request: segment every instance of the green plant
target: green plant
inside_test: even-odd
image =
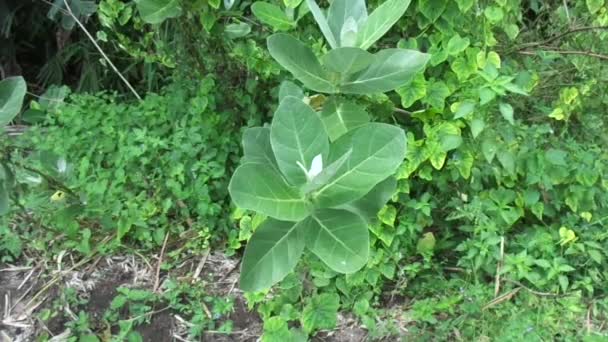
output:
[[[283,83],[279,95],[280,104],[275,113],[270,127],[252,128],[245,132],[243,140],[244,156],[233,176],[229,188],[232,199],[241,208],[252,210],[270,217],[253,234],[243,257],[241,287],[247,291],[258,291],[272,286],[293,270],[306,247],[336,272],[353,273],[366,264],[369,252],[368,226],[389,198],[396,184],[391,178],[404,158],[406,150],[405,134],[401,128],[379,123],[370,123],[365,109],[336,96],[326,103],[320,115],[307,103],[302,90],[291,83]],[[384,50],[373,56],[360,47],[347,47],[356,44],[367,49],[398,20],[410,3],[389,0],[368,18],[364,0],[353,6],[345,1],[333,1],[328,23],[344,32],[354,32],[355,36],[350,43],[344,34],[338,47],[334,35],[325,30],[327,23],[324,17],[314,15],[331,45],[336,48],[323,57],[324,65],[320,64],[310,48],[288,35],[277,34],[268,38],[268,47],[271,55],[309,89],[329,93],[365,94],[392,90],[406,82],[423,69],[429,57],[417,51],[394,49]],[[358,8],[345,22],[337,22],[343,17],[335,12]],[[309,1],[313,13],[319,10]],[[361,22],[361,31],[353,22]]]

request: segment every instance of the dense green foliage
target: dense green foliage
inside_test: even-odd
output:
[[[228,184],[237,167],[248,168],[241,186],[252,191],[273,177],[316,190],[297,163],[310,173],[314,158],[362,126],[400,127],[406,132],[407,152],[392,178],[372,192],[372,201],[331,203],[327,207],[345,204],[372,218],[362,235],[368,236],[369,254],[357,267],[339,270],[320,253],[304,253],[300,262],[283,259],[280,275],[267,267],[251,274],[263,285],[248,288],[258,290],[281,280],[270,290],[244,293],[250,309],[258,312],[264,322],[264,341],[297,341],[344,325],[344,316],[353,317],[366,328],[369,340],[398,335],[410,340],[512,340],[523,336],[531,340],[600,340],[605,337],[607,259],[608,185],[607,122],[608,94],[608,3],[602,0],[555,1],[465,0],[368,1],[369,14],[345,1],[277,0],[268,1],[170,0],[100,0],[93,9],[79,6],[80,16],[107,55],[144,99],[138,103],[63,8],[38,25],[72,32],[74,39],[62,46],[48,39],[56,59],[24,73],[31,93],[43,98],[28,98],[21,112],[4,82],[0,86],[0,122],[26,123],[31,126],[23,135],[0,139],[0,214],[0,261],[13,262],[34,254],[49,259],[70,250],[74,257],[159,250],[167,236],[178,245],[165,263],[165,270],[190,256],[213,250],[241,257],[247,242],[275,240],[311,213],[306,205],[284,216],[273,202],[262,208],[228,192]],[[218,319],[227,314],[226,303],[206,296],[204,289],[172,278],[163,295],[122,291],[106,322],[116,326],[126,311],[138,318],[155,301],[162,301],[203,328],[191,331],[192,338],[217,327],[194,302],[203,300],[218,306]],[[325,142],[301,161],[272,148],[271,139],[287,139],[304,131],[273,131],[276,123],[295,114],[318,126],[314,133],[326,133]],[[1,11],[4,32],[18,32],[8,40],[19,49],[1,51],[3,71],[24,53],[23,18],[47,16],[48,6],[11,3]],[[372,58],[384,53],[416,50],[430,55],[429,64],[398,62],[388,68],[409,74],[386,87],[374,84],[356,88],[374,73],[387,74],[385,63],[374,68]],[[337,226],[358,225],[343,213],[322,213]],[[304,110],[280,110],[283,103],[294,96],[307,102]],[[305,245],[296,239],[283,247],[298,258]],[[80,70],[79,77],[65,77],[59,64]],[[383,176],[368,183],[357,199],[387,177]],[[102,334],[74,321],[81,334]],[[77,91],[67,96],[65,88],[47,86],[64,82]],[[270,148],[248,145],[267,136]],[[80,90],[98,91],[101,85],[117,92],[85,93]],[[43,37],[40,29],[31,28],[30,37]],[[274,225],[265,215],[289,221]],[[119,339],[129,335],[131,326],[122,329]],[[351,13],[340,21],[339,9]],[[266,165],[251,169],[251,161]],[[93,2],[70,0],[70,5]]]

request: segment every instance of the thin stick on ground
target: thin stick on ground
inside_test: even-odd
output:
[[[497,297],[500,291],[500,276],[502,271],[502,267],[504,260],[504,249],[505,241],[504,236],[501,237],[500,250],[500,257],[497,266],[495,281],[495,297]]]
[[[108,63],[113,70],[128,88],[139,101],[143,100],[137,92],[128,81],[116,67],[105,53],[97,43],[93,36],[91,35],[82,23],[74,14],[70,6],[69,5],[67,0],[63,0],[69,14],[78,25],[83,31],[88,38]]]
[[[162,246],[157,266],[156,271],[155,278],[155,282],[153,288],[153,292],[156,293],[160,285],[160,271],[163,260],[166,247],[168,241],[169,233],[170,232],[167,232]]]

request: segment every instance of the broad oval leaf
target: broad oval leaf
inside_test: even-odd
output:
[[[337,36],[334,35],[331,29],[325,16],[315,1],[316,0],[307,0],[308,7],[312,13],[314,18],[327,41],[330,45],[334,49],[339,47],[337,40]]]
[[[300,99],[293,97],[286,97],[280,104],[276,111],[271,125],[270,140],[279,168],[289,183],[295,186],[300,186],[307,182],[306,174],[297,163],[302,165],[306,170],[310,169],[313,159],[319,155],[327,157],[329,149],[329,142],[321,120],[315,112]]]
[[[290,81],[283,81],[280,86],[279,91],[279,103],[288,96],[290,96],[295,97],[299,99],[303,99],[305,96],[303,90],[298,86],[294,83]]]
[[[240,286],[243,291],[252,292],[268,289],[273,285],[280,281],[294,269],[298,262],[302,254],[305,247],[305,241],[299,228],[305,221],[297,222],[287,222],[270,219],[266,219],[256,230],[249,241],[245,250],[241,267],[240,282]]]
[[[229,192],[234,203],[239,207],[243,209],[252,210],[279,220],[288,221],[300,221],[309,215],[309,207],[307,202],[300,195],[298,190],[288,185],[281,175],[269,165],[257,163],[247,163],[238,167],[232,177],[229,187]]]
[[[151,24],[159,24],[167,19],[176,17],[181,15],[182,11],[179,0],[136,0],[138,10],[144,22]]]
[[[270,142],[270,128],[266,127],[254,127],[252,128],[247,128],[244,133],[242,143],[243,145],[244,155],[240,162],[243,164],[252,162],[270,165],[278,171],[278,166]]]
[[[340,91],[344,93],[357,94],[365,94],[390,91],[398,88],[409,81],[419,72],[423,70],[431,56],[414,50],[400,49],[385,49],[374,55],[375,61],[365,70],[348,78],[340,87]]]
[[[328,79],[328,73],[321,65],[311,49],[306,45],[289,35],[285,34],[274,34],[268,38],[268,48],[271,55],[277,62],[291,73],[308,88],[314,91],[325,93],[335,93],[336,89],[335,85]]]
[[[329,162],[333,162],[347,151],[352,148],[351,156],[338,172],[334,178],[315,193],[316,206],[323,208],[332,208],[359,199],[369,192],[374,186],[394,174],[397,169],[404,159],[406,151],[406,140],[404,131],[398,127],[386,124],[376,123],[369,123],[342,137],[331,146]]]
[[[395,178],[391,176],[378,184],[367,194],[361,198],[352,202],[343,205],[338,208],[344,209],[359,215],[369,223],[376,221],[378,212],[382,209],[391,198],[396,190],[397,182]]]
[[[316,212],[303,223],[302,230],[306,240],[306,247],[310,250],[332,269],[337,272],[344,273],[351,273],[355,272],[364,266],[367,262],[369,255],[369,233],[367,224],[360,216],[345,210],[325,209]]]
[[[21,110],[26,92],[26,84],[22,76],[12,77],[0,81],[0,127],[4,126],[14,119],[14,118]]]
[[[333,142],[346,133],[369,122],[369,115],[361,106],[349,101],[336,98],[332,98],[326,102],[321,113],[321,118],[331,141]]]
[[[357,42],[356,46],[366,50],[374,44],[379,39],[388,32],[391,27],[401,18],[409,6],[411,0],[388,0],[378,7],[369,17],[360,29],[357,38]]]
[[[327,69],[338,73],[347,74],[355,73],[364,69],[371,65],[375,60],[374,55],[362,49],[354,47],[341,47],[343,48],[334,49],[330,51],[321,58],[321,61]]]
[[[276,30],[288,30],[295,27],[295,23],[287,17],[287,15],[276,5],[267,2],[257,1],[251,7],[252,12],[259,20],[268,25],[272,27]]]
[[[328,11],[327,20],[330,28],[333,34],[337,39],[338,46],[342,47],[345,46],[342,40],[342,33],[345,25],[351,17],[356,25],[356,31],[365,23],[368,18],[368,14],[366,6],[365,0],[333,0]]]

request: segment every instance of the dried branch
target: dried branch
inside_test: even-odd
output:
[[[526,55],[536,56],[540,52],[554,53],[566,55],[580,55],[585,56],[592,57],[604,60],[608,60],[608,55],[601,54],[590,51],[565,50],[554,49],[550,50],[540,49],[542,50],[530,51],[518,51],[519,54]]]
[[[572,34],[586,31],[603,30],[608,30],[608,26],[587,26],[585,27],[574,28],[562,33],[555,36],[549,38],[544,41],[540,42],[536,42],[524,44],[518,49],[521,50],[528,48],[545,45],[560,39],[568,35]]]

